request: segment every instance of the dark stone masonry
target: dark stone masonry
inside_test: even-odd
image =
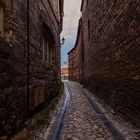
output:
[[[27,0],[2,0],[0,3],[0,11],[0,18],[5,20],[2,20],[3,24],[0,24],[0,137],[3,135],[10,135],[14,132],[17,132],[20,128],[24,126],[25,121],[28,119],[29,115],[35,111],[37,107],[44,103],[49,102],[53,97],[57,95],[59,87],[60,81],[60,34],[62,29],[63,7],[63,0],[54,1],[50,0],[29,0],[29,10],[27,7]],[[27,22],[27,17],[29,17],[29,22]],[[28,16],[28,9],[30,14]],[[28,44],[28,38],[29,40],[29,47]]]
[[[140,127],[140,120],[139,122],[140,114],[140,4],[139,0],[104,0],[83,0],[81,9],[82,13],[83,31],[84,53],[84,82],[87,88],[89,89],[113,108],[116,112],[120,113],[123,117],[133,123],[136,127]]]

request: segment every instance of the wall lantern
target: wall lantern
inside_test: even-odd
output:
[[[62,45],[60,46],[64,45],[65,41],[65,38],[63,37],[60,44]]]

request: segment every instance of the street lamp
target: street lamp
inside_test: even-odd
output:
[[[65,40],[65,38],[63,37],[60,43],[62,47],[63,44],[64,46]]]

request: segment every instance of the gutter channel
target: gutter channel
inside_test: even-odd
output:
[[[64,84],[64,98],[63,96],[64,100],[60,108],[60,110],[58,114],[57,115],[56,119],[54,123],[50,134],[48,138],[48,140],[59,140],[61,132],[63,126],[67,111],[69,107],[70,101],[70,94],[68,90],[65,81]]]

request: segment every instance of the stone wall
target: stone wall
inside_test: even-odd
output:
[[[30,0],[30,4],[29,8],[30,14],[29,16],[30,20],[29,27],[30,39],[29,52],[28,54],[27,37],[27,1],[17,0],[5,0],[4,19],[5,17],[4,28],[4,36],[0,38],[0,135],[8,135],[13,133],[17,131],[24,126],[24,123],[37,106],[45,102],[49,102],[51,98],[57,95],[59,86],[60,76],[60,56],[59,35],[61,31],[59,23],[54,16],[53,12],[48,2],[45,0],[40,1],[36,0]],[[53,64],[51,65],[46,63],[43,59],[43,41],[44,31],[49,34],[53,41],[52,47],[54,47],[53,52],[55,54],[53,58]],[[27,60],[29,56],[29,61]]]
[[[5,133],[6,135],[12,131],[14,129],[16,132],[15,128],[21,128],[21,125],[23,121],[25,121],[27,113],[26,109],[27,105],[26,88],[26,64],[22,61],[24,60],[21,61],[17,55],[18,55],[21,57],[23,57],[19,55],[22,55],[22,50],[16,50],[15,52],[14,48],[9,47],[9,45],[4,44],[0,44],[0,129],[1,127],[0,132],[1,135]]]
[[[85,55],[84,72],[84,79],[85,85],[99,97],[101,98],[108,104],[124,117],[130,121],[138,127],[140,126],[139,116],[140,116],[140,80],[140,27],[139,23],[140,9],[139,0],[124,0],[126,1],[118,0],[114,0],[110,1],[106,0],[105,1],[97,0],[84,0],[82,7],[82,13],[84,40],[84,50]]]

